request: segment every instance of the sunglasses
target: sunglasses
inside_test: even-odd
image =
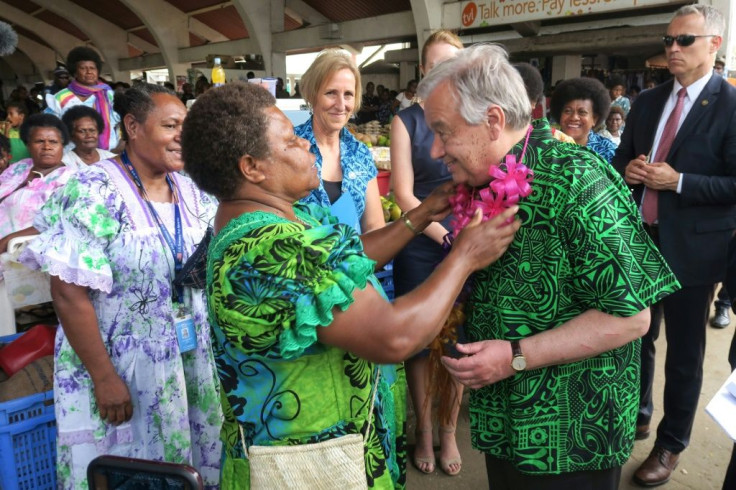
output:
[[[673,36],[665,35],[662,39],[665,46],[670,47],[676,42],[681,47],[686,47],[690,46],[695,43],[696,38],[707,37],[716,37],[716,35],[701,35],[681,34],[683,35]]]

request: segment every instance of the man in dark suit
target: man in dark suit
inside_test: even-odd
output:
[[[723,287],[736,291],[736,235],[734,235],[729,245],[728,256],[728,261],[726,281]],[[722,490],[731,490],[736,488],[736,442],[733,447],[731,459],[723,482]],[[728,359],[732,370],[736,370],[736,331],[731,343]],[[736,301],[732,301],[731,307],[736,314]]]
[[[689,5],[681,8],[675,13],[663,39],[669,69],[676,79],[641,93],[631,110],[613,164],[633,189],[634,198],[640,206],[647,230],[684,288],[653,306],[651,327],[642,343],[641,402],[637,428],[637,439],[647,438],[652,410],[652,388],[654,365],[654,345],[663,313],[666,326],[667,349],[665,367],[664,417],[657,429],[655,445],[649,456],[634,474],[634,482],[646,486],[655,486],[667,482],[679,459],[679,454],[688,445],[701,387],[706,325],[715,284],[724,279],[724,262],[730,237],[736,226],[736,90],[721,77],[712,75],[713,62],[721,44],[725,23],[721,13],[708,5]]]

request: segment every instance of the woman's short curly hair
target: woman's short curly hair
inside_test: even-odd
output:
[[[104,122],[100,114],[93,108],[83,105],[76,105],[65,112],[62,116],[62,121],[65,125],[70,135],[74,133],[74,123],[78,120],[84,118],[91,118],[95,123],[97,128],[100,133],[104,130]]]
[[[597,123],[602,123],[606,118],[610,109],[611,101],[608,91],[605,87],[599,80],[591,78],[582,77],[580,78],[574,78],[562,81],[556,86],[550,102],[550,111],[553,118],[559,122],[564,107],[570,102],[576,100],[591,100],[594,114],[597,118]]]
[[[58,130],[62,139],[63,144],[66,146],[70,142],[69,134],[65,125],[58,117],[52,114],[44,113],[37,113],[26,118],[20,128],[20,138],[24,144],[28,145],[31,133],[36,128],[50,128]]]
[[[619,114],[625,122],[626,116],[625,111],[619,106],[611,106],[609,112],[609,113],[606,119],[607,119],[613,114]]]
[[[621,75],[617,74],[611,76],[609,81],[608,84],[609,89],[613,89],[617,86],[619,86],[623,87],[625,92],[627,85],[627,81],[625,77]]]
[[[155,94],[161,94],[170,95],[178,99],[176,93],[164,86],[160,85],[145,83],[138,83],[121,93],[116,94],[114,98],[113,108],[119,115],[122,121],[127,114],[132,114],[135,119],[141,123],[145,122],[149,113],[154,109],[155,103],[151,97]],[[128,141],[128,136],[124,120],[121,126],[122,136],[124,141]]]
[[[183,125],[182,136],[182,154],[185,170],[200,188],[221,200],[231,198],[243,183],[244,179],[239,169],[239,160],[246,154],[258,159],[269,157],[270,151],[267,135],[268,119],[265,110],[275,105],[276,100],[268,91],[254,84],[236,82],[209,90],[199,97],[188,113]]]
[[[84,46],[79,46],[72,49],[67,56],[67,64],[73,76],[76,74],[78,62],[86,61],[90,61],[94,62],[97,68],[98,72],[100,72],[102,67],[102,61],[100,56],[94,49]]]

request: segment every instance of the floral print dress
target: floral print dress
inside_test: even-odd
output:
[[[44,208],[35,223],[43,234],[34,240],[21,258],[28,266],[39,266],[66,282],[88,287],[99,325],[99,332],[118,373],[129,388],[133,404],[133,419],[118,426],[110,425],[100,419],[89,374],[60,328],[56,338],[54,383],[57,426],[57,468],[59,488],[87,489],[86,467],[94,457],[104,454],[190,464],[200,472],[207,487],[218,486],[221,449],[219,438],[222,421],[218,380],[212,352],[202,290],[184,289],[184,303],[194,320],[197,342],[195,350],[181,353],[175,332],[171,285],[174,269],[173,258],[137,189],[120,165],[109,159],[80,170]],[[179,193],[184,239],[184,261],[195,250],[215,209],[214,203],[182,175],[172,175]],[[174,203],[152,203],[174,237]]]
[[[228,223],[213,239],[208,253],[207,290],[210,320],[216,341],[213,347],[222,384],[226,422],[223,432],[225,455],[222,480],[222,489],[248,489],[250,472],[243,446],[307,444],[332,439],[347,434],[365,433],[377,366],[338,348],[318,342],[317,329],[329,327],[333,319],[333,308],[348,309],[352,303],[355,288],[364,289],[369,284],[384,294],[373,273],[375,262],[365,256],[359,236],[350,226],[338,224],[325,208],[311,204],[295,206],[296,215],[305,225],[263,212],[246,213]],[[405,484],[406,450],[404,424],[405,400],[394,391],[396,386],[404,387],[402,367],[381,365],[372,427],[365,445],[366,478],[370,488],[402,488]]]
[[[29,158],[17,162],[9,166],[5,171],[0,174],[0,234],[0,238],[4,237],[11,233],[33,226],[33,220],[43,205],[56,190],[65,185],[70,176],[74,173],[74,169],[64,165],[52,171],[45,176],[36,178],[26,185],[18,189],[29,177],[33,165],[33,161]]]

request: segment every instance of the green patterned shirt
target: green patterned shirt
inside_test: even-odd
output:
[[[500,260],[475,275],[473,290],[467,308],[466,332],[470,342],[491,339],[521,339],[556,327],[591,309],[621,317],[632,316],[681,287],[668,266],[643,230],[638,213],[626,185],[612,167],[586,148],[559,142],[552,137],[547,120],[535,121],[524,164],[534,170],[533,193],[521,201],[519,214],[523,224],[510,248]],[[631,454],[639,399],[640,345],[639,339],[613,350],[581,361],[528,371],[470,393],[471,438],[474,447],[497,458],[511,461],[519,471],[529,474],[555,474],[586,470],[599,470],[623,465]],[[520,156],[523,139],[511,152]]]

